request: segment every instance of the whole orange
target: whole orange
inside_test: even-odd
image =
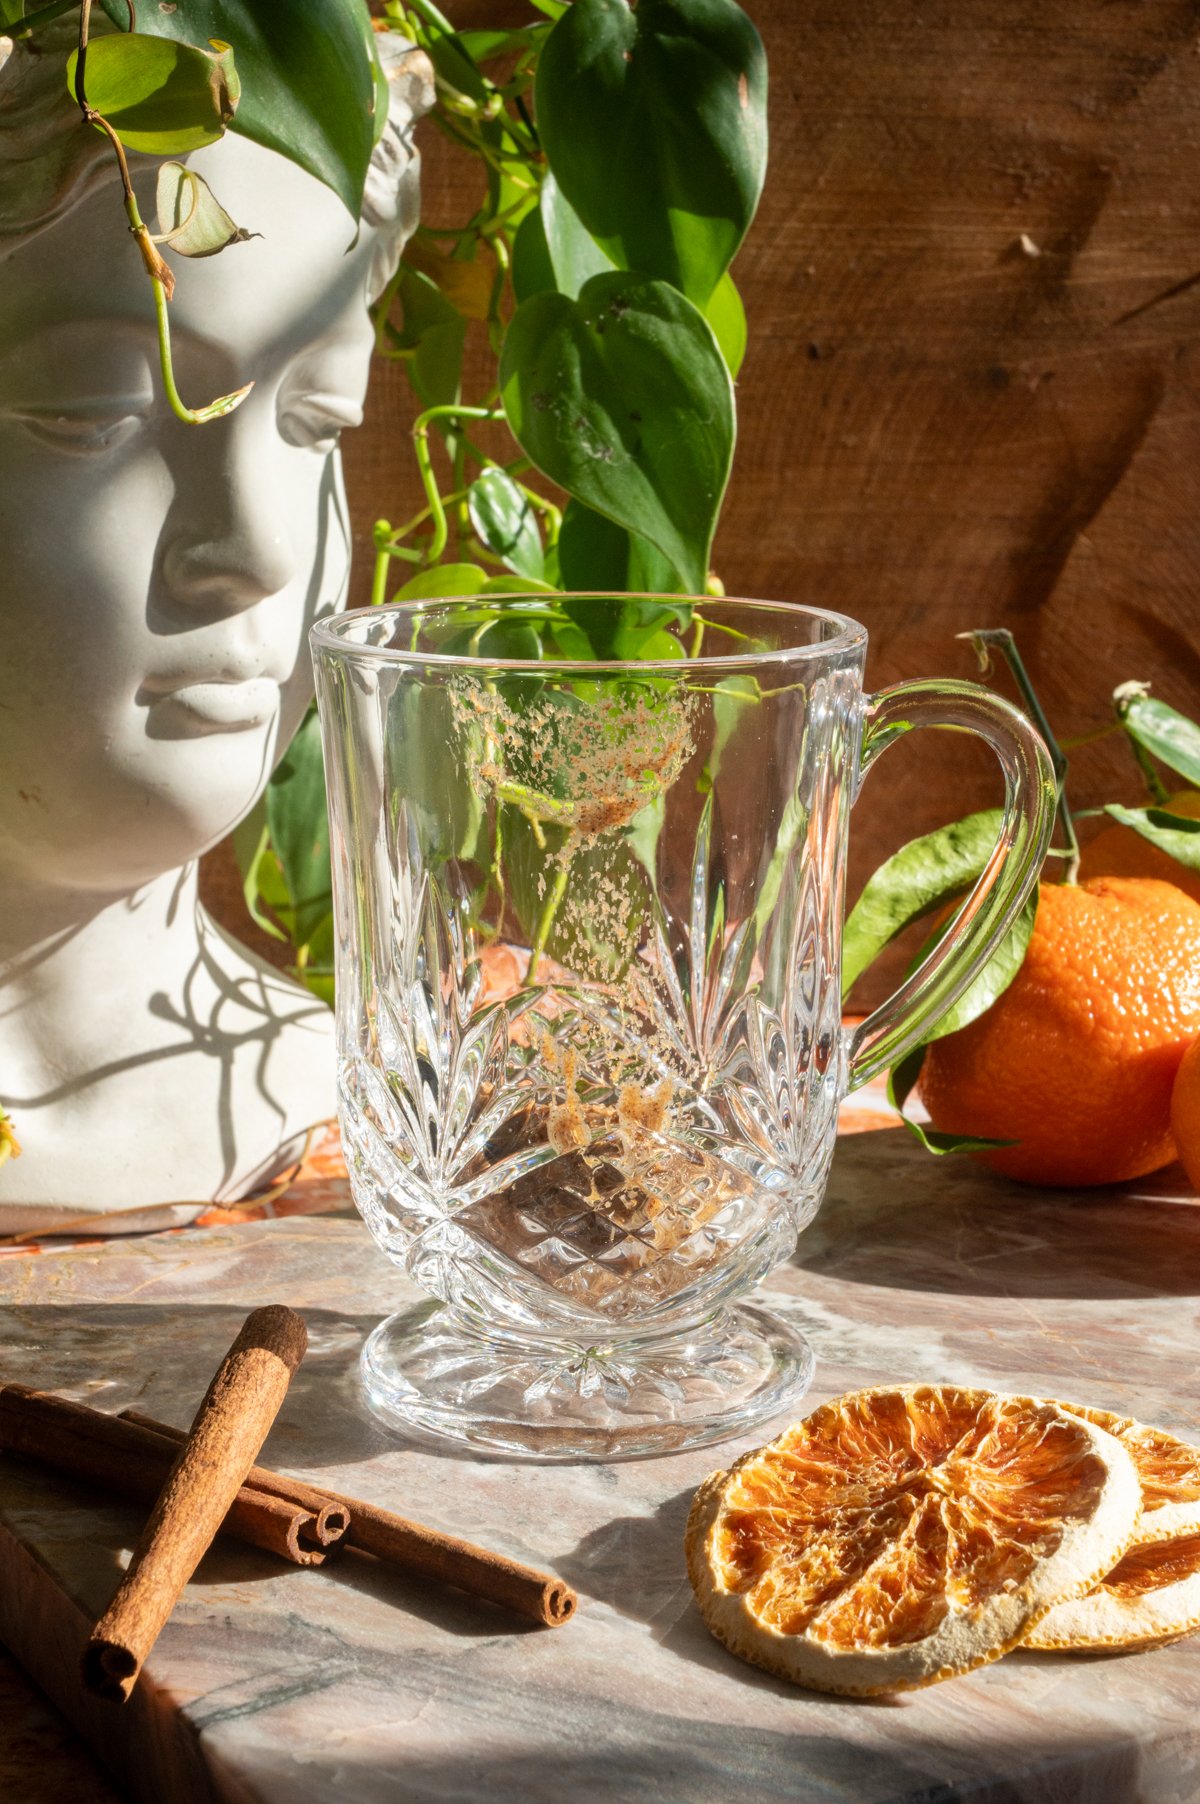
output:
[[[1193,1188],[1200,1194],[1200,1039],[1196,1039],[1186,1051],[1176,1077],[1171,1098],[1171,1124],[1178,1152]]]
[[[918,1090],[936,1129],[1015,1141],[1017,1145],[977,1155],[996,1170],[1031,1183],[1086,1186],[1132,1180],[1170,1162],[1176,1156],[1170,1123],[1171,1090],[1184,1053],[1200,1032],[1200,906],[1176,887],[1153,879],[1096,877],[1078,885],[1042,884],[1028,953],[1014,981],[989,1010],[962,1030],[934,1042],[926,1052]]]
[[[1096,876],[1130,876],[1154,878],[1174,885],[1200,903],[1200,871],[1190,870],[1150,843],[1132,829],[1114,822],[1100,832],[1083,850],[1079,872],[1081,881]],[[1200,790],[1184,790],[1172,796],[1162,805],[1165,811],[1192,819],[1200,819]]]

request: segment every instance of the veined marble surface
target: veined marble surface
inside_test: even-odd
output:
[[[629,1465],[548,1467],[480,1461],[388,1438],[367,1414],[355,1380],[358,1348],[374,1321],[411,1297],[356,1220],[304,1217],[0,1260],[0,1374],[117,1409],[130,1405],[184,1423],[248,1308],[277,1299],[304,1311],[312,1339],[264,1458],[561,1572],[582,1594],[578,1616],[559,1632],[528,1629],[460,1595],[347,1558],[318,1572],[281,1568],[257,1552],[222,1543],[206,1560],[148,1662],[143,1711],[114,1757],[136,1795],[163,1797],[138,1769],[137,1738],[159,1721],[191,1776],[180,1795],[259,1804],[428,1804],[485,1798],[513,1804],[729,1804],[872,1804],[965,1797],[982,1804],[1185,1804],[1200,1797],[1200,1638],[1150,1653],[1095,1659],[1017,1653],[975,1674],[890,1701],[862,1702],[807,1695],[737,1661],[708,1636],[691,1599],[680,1543],[695,1484],[751,1442]],[[1049,1394],[1127,1412],[1200,1440],[1200,1208],[1158,1181],[1144,1196],[1048,1194],[1009,1185],[962,1162],[929,1160],[901,1133],[878,1132],[841,1143],[826,1206],[767,1290],[804,1319],[819,1358],[812,1402],[860,1385],[895,1380],[958,1381]],[[141,1517],[126,1506],[89,1504],[76,1487],[15,1463],[0,1462],[0,1522],[93,1614],[106,1602]]]

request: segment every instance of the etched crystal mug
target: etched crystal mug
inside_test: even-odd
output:
[[[789,1254],[823,1196],[841,1098],[922,1040],[977,975],[1032,889],[1050,835],[1055,787],[1045,747],[1027,721],[1004,701],[967,681],[916,681],[864,696],[865,629],[832,613],[766,601],[543,594],[432,600],[363,610],[320,622],[311,633],[326,757],[333,848],[340,1118],[354,1201],[379,1245],[433,1300],[391,1316],[366,1341],[361,1368],[371,1405],[393,1424],[447,1435],[480,1448],[556,1459],[642,1455],[722,1439],[794,1402],[810,1380],[811,1353],[788,1312],[739,1300]],[[841,1024],[840,955],[849,810],[865,773],[893,740],[923,726],[968,729],[988,742],[1001,764],[1007,796],[995,854],[941,942],[890,999],[852,1030]]]

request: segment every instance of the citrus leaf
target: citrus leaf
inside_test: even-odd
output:
[[[731,0],[640,0],[635,10],[624,0],[576,0],[545,39],[534,84],[538,125],[551,169],[564,195],[614,264],[668,281],[703,308],[732,260],[756,210],[766,165],[766,59],[759,36],[747,15]]]
[[[926,1049],[922,1044],[909,1053],[889,1073],[887,1089],[888,1100],[898,1112],[905,1127],[929,1153],[939,1156],[988,1150],[1018,1144],[1014,1141],[990,1139],[939,1131],[920,1123],[904,1113],[904,1104],[918,1080]]]
[[[1200,870],[1200,820],[1174,814],[1164,807],[1133,808],[1111,803],[1104,811],[1113,819],[1136,832],[1151,844],[1190,870]]]
[[[1119,707],[1122,724],[1134,740],[1173,771],[1185,777],[1193,786],[1200,787],[1200,726],[1173,708],[1147,695],[1136,695]]]
[[[282,5],[279,0],[186,0],[172,8],[147,4],[137,6],[139,33],[186,46],[214,38],[234,45],[245,92],[231,129],[277,151],[333,189],[357,221],[376,130],[376,82],[369,16],[364,0],[304,0],[303,5]],[[129,18],[127,0],[101,0],[123,36],[97,40],[88,51],[88,88],[92,88],[92,58],[99,47],[123,41]],[[184,146],[165,147],[163,154],[178,154]]]
[[[855,981],[889,942],[905,927],[969,887],[981,874],[995,850],[1003,819],[1001,810],[986,810],[911,841],[881,865],[869,879],[845,923],[843,938],[843,994],[847,994]]]
[[[216,199],[206,181],[195,172],[176,161],[168,161],[159,167],[156,195],[158,232],[161,240],[174,252],[193,258],[212,256],[232,244],[249,240],[260,235],[239,227]]]
[[[495,465],[483,471],[469,489],[468,507],[472,523],[481,542],[520,576],[540,581],[544,573],[544,560],[536,513],[528,497],[507,472]]]
[[[270,782],[266,794],[266,818],[273,848],[280,864],[293,915],[292,932],[297,947],[303,947],[315,935],[332,906],[330,847],[319,722],[315,708],[311,708]]]
[[[236,100],[229,79],[231,60],[227,44],[216,55],[186,44],[172,43],[151,34],[124,32],[97,39],[88,46],[85,81],[88,103],[105,117],[126,148],[150,154],[179,155],[204,147],[218,140],[233,117]],[[66,69],[68,89],[74,96],[78,50],[71,52]]]
[[[589,279],[576,300],[560,294],[533,294],[518,307],[506,335],[500,362],[501,389],[508,422],[522,448],[545,475],[592,508],[656,546],[693,592],[704,588],[713,533],[729,473],[734,437],[734,406],[731,380],[710,328],[692,304],[665,283],[614,272]]]
[[[925,1044],[959,1030],[986,1012],[1014,980],[1024,961],[1036,918],[1037,899],[1036,891],[1027,901],[983,969],[955,1004],[925,1036]],[[920,964],[949,929],[951,922],[942,923],[918,956],[916,964]]]

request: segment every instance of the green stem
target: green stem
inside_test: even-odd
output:
[[[989,669],[989,649],[995,647],[1004,659],[1031,716],[1049,751],[1056,778],[1057,810],[1066,846],[1068,859],[1063,881],[1070,885],[1077,881],[1081,852],[1073,818],[1066,796],[1068,762],[1055,737],[1017,649],[1014,637],[1008,629],[982,629],[959,635],[974,644],[982,671]]]
[[[1148,791],[1153,802],[1160,805],[1168,801],[1170,793],[1154,764],[1151,754],[1126,731],[1126,736],[1146,783]]]
[[[78,0],[53,0],[53,2],[25,16],[22,20],[14,22],[7,30],[15,38],[25,38],[78,4]]]
[[[162,259],[140,214],[129,173],[124,147],[114,127],[88,102],[85,83],[89,25],[92,0],[82,0],[79,33],[79,49],[74,81],[74,96],[85,122],[102,130],[110,140],[118,165],[123,191],[125,212],[153,290],[161,369],[165,394],[172,411],[185,424],[203,423],[231,413],[253,389],[253,381],[232,393],[220,397],[198,411],[188,408],[180,398],[174,377],[167,306],[173,282],[170,266]]]
[[[490,409],[450,403],[428,408],[418,416],[413,426],[414,453],[426,497],[433,530],[425,555],[427,564],[436,564],[444,554],[449,536],[449,526],[444,502],[438,487],[429,440],[429,430],[432,423],[442,418],[464,418],[491,420],[498,417]]]
[[[449,21],[430,0],[406,0],[408,8],[430,28],[452,38],[455,34],[455,29]]]
[[[530,986],[534,983],[539,962],[552,928],[555,916],[565,894],[569,878],[569,863],[565,861],[559,864],[550,893],[546,898],[537,927],[530,953],[530,959],[525,978],[525,984]]]

